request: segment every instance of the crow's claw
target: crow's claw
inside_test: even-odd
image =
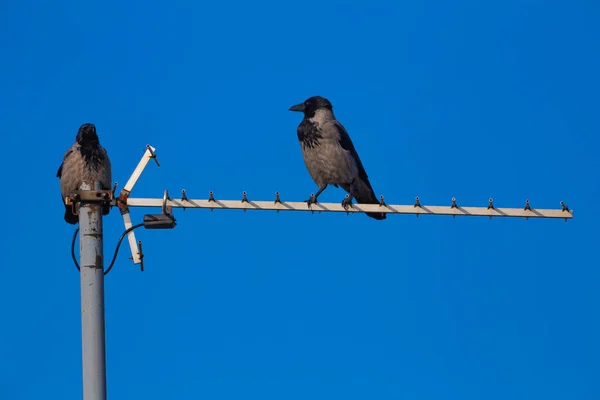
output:
[[[351,209],[352,205],[352,198],[348,196],[346,196],[341,203],[342,207],[346,210],[348,210],[349,206]]]
[[[305,201],[307,204],[309,209],[310,208],[312,204],[316,204],[317,202],[314,195],[311,194],[311,197]]]

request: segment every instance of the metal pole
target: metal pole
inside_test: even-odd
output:
[[[102,203],[97,202],[81,202],[79,212],[80,240],[80,269],[82,328],[83,400],[106,400],[105,318],[104,311],[104,273],[103,250]],[[85,182],[80,186],[80,190],[101,190],[100,183],[96,182]]]

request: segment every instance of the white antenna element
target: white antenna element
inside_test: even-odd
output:
[[[354,204],[346,210],[340,203],[315,203],[309,208],[306,202],[285,202],[280,200],[280,194],[276,192],[274,201],[252,201],[247,198],[247,193],[243,191],[243,197],[239,200],[219,200],[214,198],[214,194],[210,190],[208,199],[188,199],[186,191],[182,190],[182,200],[171,199],[165,189],[163,198],[130,198],[129,194],[150,160],[154,159],[159,167],[160,165],[156,157],[155,150],[152,146],[146,145],[147,149],[138,165],[118,198],[112,202],[121,209],[126,230],[132,226],[129,207],[147,207],[162,208],[164,214],[169,214],[171,208],[197,208],[204,209],[245,210],[318,212],[336,212],[351,213],[382,212],[390,214],[436,215],[457,216],[502,217],[527,218],[566,219],[573,219],[573,213],[564,202],[560,202],[562,209],[538,209],[532,208],[528,199],[523,208],[511,208],[495,207],[490,197],[487,207],[463,207],[458,205],[454,197],[450,206],[430,206],[421,204],[418,196],[414,205],[389,205],[385,203],[384,197],[380,195],[381,205],[373,204]],[[134,263],[139,264],[141,259],[134,232],[130,231],[128,237]]]
[[[474,216],[532,218],[550,218],[571,219],[573,210],[520,208],[499,208],[448,206],[401,205],[354,204],[347,210],[339,203],[317,203],[308,208],[307,202],[287,202],[239,200],[226,200],[192,199],[181,200],[167,199],[166,206],[176,208],[228,209],[245,210],[299,211],[308,212],[337,212],[350,213],[383,212],[391,214],[437,215],[456,216]],[[163,198],[128,198],[128,207],[163,207]]]
[[[118,199],[115,200],[115,204],[119,207],[123,218],[125,229],[129,229],[133,226],[130,213],[128,207],[128,198],[134,186],[137,182],[148,163],[153,158],[159,167],[160,165],[155,154],[155,148],[147,144],[146,150],[140,161],[123,189],[121,191]],[[134,264],[141,264],[141,254],[137,245],[134,230],[131,230],[127,235],[128,242],[130,247]]]

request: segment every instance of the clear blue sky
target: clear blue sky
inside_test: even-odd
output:
[[[376,191],[393,204],[411,204],[417,194],[425,204],[449,204],[454,195],[462,205],[485,206],[490,195],[498,206],[522,207],[528,198],[536,208],[557,208],[562,199],[576,212],[573,221],[394,216],[381,223],[361,215],[292,213],[176,211],[179,224],[174,231],[137,231],[146,251],[146,271],[140,274],[125,246],[106,282],[108,393],[110,399],[330,399],[598,399],[600,395],[598,204],[600,197],[599,129],[600,9],[597,2],[507,0],[499,4],[479,1],[375,2],[167,2],[161,5],[139,1],[75,2],[9,1],[0,6],[0,130],[5,198],[1,260],[0,397],[4,399],[73,399],[81,397],[80,280],[68,254],[73,228],[64,222],[56,171],[80,124],[93,121],[113,163],[113,179],[124,185],[148,142],[157,148],[162,167],[150,164],[131,196],[160,197],[165,188],[175,195],[184,187],[191,197],[206,198],[210,189],[221,199],[237,199],[245,189],[252,199],[272,199],[279,190],[285,200],[302,201],[316,189],[303,164],[295,130],[302,117],[287,108],[315,94],[328,97],[356,145]],[[108,259],[124,226],[115,209],[105,220],[105,254]],[[341,202],[342,189],[329,188],[320,200]],[[135,209],[134,220],[140,222],[145,210]]]

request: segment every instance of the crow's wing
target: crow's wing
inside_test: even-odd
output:
[[[348,133],[341,123],[336,120],[333,125],[338,132],[339,136],[339,143],[341,147],[345,150],[349,152],[355,163],[358,170],[358,174],[361,179],[366,182],[369,182],[368,176],[358,154]]]
[[[74,151],[73,148],[70,148],[65,154],[63,157],[63,162],[62,160],[61,164],[58,169],[56,176],[57,178],[61,178],[62,174],[62,171],[65,159]]]
[[[112,169],[111,165],[110,160],[106,151],[101,145],[100,150],[103,155],[102,167],[99,172],[100,172],[99,178],[104,187],[105,191],[111,189],[112,181]]]

